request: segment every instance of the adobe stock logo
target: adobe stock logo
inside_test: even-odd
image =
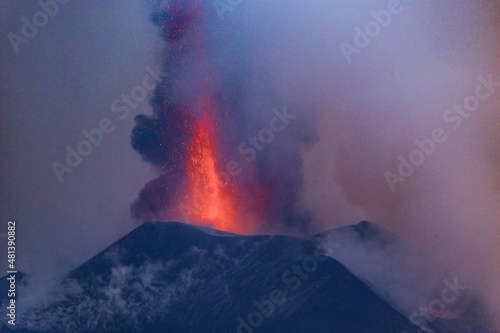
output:
[[[111,134],[116,129],[115,122],[111,118],[105,117],[100,120],[96,127],[89,130],[83,129],[81,133],[85,139],[81,140],[75,146],[66,145],[66,155],[62,162],[55,160],[50,164],[59,182],[63,182],[63,176],[70,173],[83,162],[83,160],[91,154],[95,148],[101,145],[107,135]],[[155,69],[148,65],[145,69],[146,73],[143,78],[141,83],[136,85],[131,89],[129,94],[121,94],[120,97],[113,100],[110,105],[109,111],[117,116],[120,121],[127,119],[132,109],[136,109],[141,103],[147,100],[148,94],[155,88],[155,84],[161,83],[163,77],[168,76],[168,74],[161,71],[158,65]]]
[[[354,27],[355,34],[353,40],[353,45],[348,43],[341,43],[340,48],[346,61],[350,64],[352,60],[352,55],[360,53],[362,49],[366,48],[381,32],[385,28],[390,24],[394,15],[398,15],[403,11],[402,2],[399,0],[390,0],[387,5],[387,9],[383,9],[378,11],[373,10],[369,13],[374,19],[365,24],[364,30],[357,26]],[[410,2],[411,0],[403,2]]]
[[[329,243],[315,249],[314,253],[302,259],[300,263],[296,263],[283,273],[281,277],[282,288],[273,289],[269,294],[268,299],[254,300],[252,303],[255,309],[246,316],[238,316],[236,319],[238,325],[235,332],[239,333],[255,333],[256,329],[262,326],[266,318],[271,318],[282,310],[291,300],[290,295],[295,292],[309,279],[317,272],[321,263],[327,260],[329,256],[335,252],[341,245],[340,243]],[[326,252],[327,256],[319,252]]]
[[[246,158],[243,162],[239,159],[233,159],[228,161],[225,166],[225,170],[218,172],[219,178],[224,180],[224,183],[229,183],[233,177],[240,175],[244,167],[256,159],[258,153],[266,149],[270,145],[280,132],[284,131],[286,127],[290,125],[290,120],[297,118],[297,115],[288,112],[287,108],[284,106],[281,112],[277,107],[272,109],[273,116],[268,123],[268,127],[263,127],[253,136],[248,136],[247,140],[241,142],[238,146],[238,153]],[[178,206],[178,211],[182,214],[184,222],[189,224],[191,221],[189,216],[193,214],[199,215],[200,207],[211,198],[217,193],[216,189],[206,186],[203,191],[195,192],[193,196],[195,208],[182,202]]]
[[[244,1],[242,0],[214,0],[212,4],[218,15],[220,20],[222,21],[225,19],[224,14],[227,12],[231,12],[235,10],[233,9]]]
[[[470,118],[472,114],[478,110],[483,102],[490,98],[493,94],[500,86],[500,82],[494,81],[491,73],[486,77],[482,75],[476,79],[480,82],[476,86],[473,94],[468,95],[464,98],[462,103],[456,103],[442,113],[442,119],[450,128],[446,131],[445,126],[434,128],[430,134],[430,138],[425,138],[421,140],[413,140],[416,147],[407,157],[400,155],[398,157],[399,164],[397,168],[396,173],[391,171],[385,171],[383,175],[386,182],[393,193],[396,191],[396,184],[404,182],[415,173],[417,169],[421,166],[436,152],[440,145],[444,144],[449,138],[448,132],[456,131],[463,125],[465,120]]]
[[[468,287],[459,283],[456,276],[453,281],[445,280],[443,282],[446,287],[441,290],[440,297],[436,298],[429,302],[427,306],[420,306],[418,312],[413,312],[409,317],[410,322],[421,329],[421,332],[433,333],[435,332],[428,324],[433,322],[438,318],[451,320],[456,319],[462,316],[462,311],[456,309],[452,311],[453,307],[452,304],[458,301],[464,292]]]
[[[41,9],[33,14],[33,15],[30,21],[25,15],[20,19],[23,23],[20,30],[20,34],[9,32],[7,35],[13,50],[17,54],[19,51],[19,46],[22,44],[28,44],[30,40],[36,37],[40,29],[46,26],[51,18],[55,17],[60,12],[60,5],[67,5],[72,0],[41,0],[37,3]]]

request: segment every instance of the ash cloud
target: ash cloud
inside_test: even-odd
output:
[[[392,303],[409,310],[419,305],[410,301],[415,293],[432,298],[445,280],[457,277],[488,305],[485,316],[500,312],[498,260],[499,213],[498,112],[500,102],[498,93],[493,94],[455,131],[442,117],[448,109],[473,93],[480,76],[492,75],[495,81],[500,81],[498,37],[498,4],[490,1],[447,3],[405,2],[400,12],[347,63],[340,44],[354,42],[356,27],[363,29],[367,23],[374,20],[373,12],[388,9],[388,1],[289,1],[285,2],[256,0],[241,3],[231,11],[226,11],[222,22],[210,2],[167,2],[181,7],[196,8],[204,15],[191,14],[197,24],[184,24],[174,41],[168,39],[168,26],[180,27],[173,23],[159,24],[168,44],[164,59],[172,74],[157,88],[163,98],[179,105],[189,100],[189,113],[196,118],[199,91],[208,91],[217,98],[218,115],[228,114],[221,123],[225,143],[220,149],[229,159],[239,143],[267,124],[272,107],[287,106],[299,119],[266,149],[241,175],[241,182],[270,182],[266,188],[273,195],[275,209],[269,209],[278,224],[293,219],[308,221],[297,228],[309,234],[367,219],[376,222],[409,242],[418,254],[394,273],[396,283],[388,286],[395,298]],[[434,128],[443,128],[449,138],[418,169],[392,192],[384,177],[384,172],[397,170],[400,155],[407,157],[416,148],[415,141],[429,138]],[[375,253],[371,268],[359,272],[366,281],[377,281],[385,266],[394,269],[388,253]],[[163,179],[151,183],[141,194],[145,197],[162,194],[161,203],[172,195],[163,189]],[[140,199],[135,204],[147,208],[139,216],[161,216],[161,204],[149,206],[151,201]],[[165,10],[166,2],[159,2],[157,22],[170,16]],[[349,256],[351,267],[359,267],[367,256]],[[154,119],[160,111],[156,105],[154,116],[144,119]],[[145,159],[167,161],[164,156]],[[182,43],[181,53],[171,51]],[[169,173],[161,171],[164,178],[169,179]],[[174,144],[170,151],[180,151]],[[269,229],[277,230],[269,221]],[[416,273],[420,282],[414,283]]]
[[[194,126],[201,116],[205,103],[210,100],[210,111],[217,125],[218,151],[218,169],[223,172],[228,161],[237,161],[242,170],[240,174],[230,180],[230,187],[236,187],[243,197],[243,210],[250,211],[264,210],[262,217],[263,223],[259,232],[304,233],[309,227],[312,215],[299,204],[304,182],[302,151],[310,147],[318,140],[312,110],[315,106],[306,99],[292,98],[287,91],[274,86],[273,77],[267,75],[267,69],[261,68],[263,59],[254,48],[253,40],[242,39],[237,35],[247,27],[240,27],[234,32],[219,21],[212,5],[203,1],[171,1],[158,3],[152,19],[158,26],[165,43],[165,49],[162,56],[166,77],[157,87],[152,101],[153,115],[140,115],[135,118],[136,125],[132,133],[132,147],[154,166],[160,175],[145,186],[131,207],[132,215],[136,220],[165,219],[174,219],[176,207],[181,202],[186,186],[186,164],[190,156],[190,145],[195,130]]]

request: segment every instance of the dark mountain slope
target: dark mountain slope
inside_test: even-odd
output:
[[[229,234],[214,235],[201,228],[172,222],[168,223],[148,223],[139,227],[70,273],[56,299],[23,315],[19,322],[26,332],[273,332],[402,333],[418,332],[406,319],[377,296],[336,260],[321,255],[311,242],[291,237],[279,236],[240,236]]]

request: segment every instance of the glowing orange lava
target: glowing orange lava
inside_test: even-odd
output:
[[[193,206],[196,210],[195,217],[190,220],[195,224],[205,225],[215,229],[238,233],[242,233],[245,231],[238,219],[238,215],[236,209],[237,199],[234,193],[229,187],[225,180],[218,171],[217,156],[217,144],[215,132],[216,123],[208,110],[204,110],[196,125],[194,137],[191,147],[190,157],[188,163],[188,173],[191,193],[189,196]]]

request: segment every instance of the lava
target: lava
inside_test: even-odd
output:
[[[219,230],[240,233],[247,231],[241,223],[237,223],[239,219],[236,208],[238,200],[235,194],[236,190],[230,187],[228,183],[218,171],[218,161],[216,131],[216,123],[210,111],[210,104],[203,109],[203,110],[196,124],[194,136],[190,149],[190,155],[187,168],[190,188],[188,196],[191,202],[191,206],[195,208],[194,216],[191,217],[191,223],[208,226]]]

